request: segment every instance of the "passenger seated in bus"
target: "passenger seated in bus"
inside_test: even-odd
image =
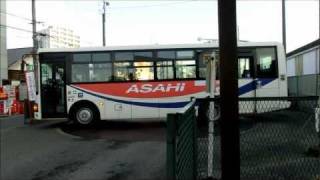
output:
[[[135,79],[133,73],[131,71],[129,74],[129,80],[131,81]]]
[[[251,70],[243,70],[242,77],[243,78],[251,78],[250,71]]]

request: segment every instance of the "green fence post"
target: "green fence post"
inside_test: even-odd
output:
[[[176,167],[176,144],[176,114],[168,114],[167,117],[167,179],[174,180],[176,179],[176,171],[175,173]]]

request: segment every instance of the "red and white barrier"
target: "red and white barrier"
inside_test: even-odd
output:
[[[5,115],[22,114],[24,113],[23,104],[23,102],[21,102],[17,99],[19,99],[19,95],[18,88],[14,86],[8,85],[4,85],[6,86],[0,86],[0,115]]]

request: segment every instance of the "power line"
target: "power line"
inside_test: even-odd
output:
[[[6,25],[0,24],[1,27],[14,29],[17,30],[26,32],[33,33],[31,30],[29,30],[17,27]]]
[[[2,11],[0,11],[0,13],[6,14],[11,16],[15,17],[29,21],[33,21],[31,19],[24,17],[14,14]]]
[[[3,11],[0,11],[0,13],[4,14],[18,18],[28,21],[32,23],[32,19],[31,19],[24,17],[11,13]],[[37,21],[35,22],[39,24],[41,23],[43,23],[45,22]]]
[[[33,34],[33,31],[31,30],[29,30],[17,27],[6,25],[0,24],[0,27],[8,28],[13,29],[20,31],[27,32]],[[56,39],[59,39],[59,37],[50,35],[45,33],[37,32],[36,35],[44,37],[48,37]],[[93,42],[92,41],[88,41],[80,40],[83,42],[89,44],[93,44]]]
[[[13,29],[20,31],[28,32],[29,33],[34,34],[32,30],[29,30],[17,27],[5,25],[0,24],[1,28],[2,27]],[[57,38],[58,40],[58,37],[47,34],[46,33],[36,32],[35,34],[39,36],[45,36],[53,38]]]
[[[169,3],[165,3],[150,5],[133,6],[121,7],[113,7],[112,10],[115,9],[125,9],[140,8],[155,7],[168,6],[177,4],[181,4],[185,3],[196,2],[194,1],[188,0],[186,1],[175,2]]]

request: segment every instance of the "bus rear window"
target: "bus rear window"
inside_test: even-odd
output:
[[[256,50],[257,58],[257,77],[260,78],[276,78],[277,76],[277,70],[276,55],[275,48],[259,48]]]

